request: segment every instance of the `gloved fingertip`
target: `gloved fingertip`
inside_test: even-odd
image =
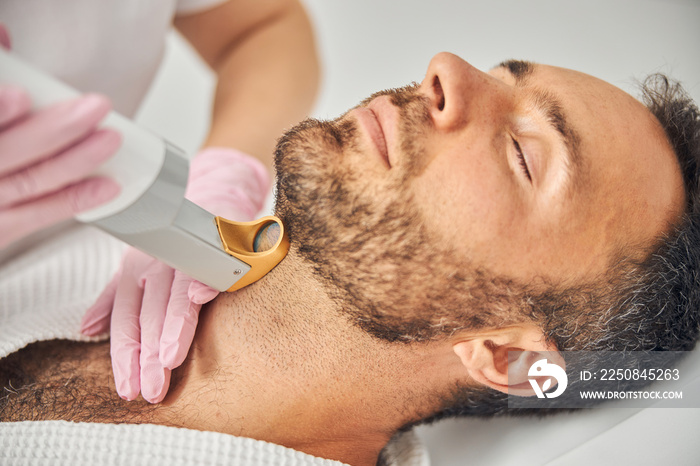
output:
[[[207,303],[215,298],[220,292],[200,282],[196,281],[192,281],[189,287],[188,292],[188,296],[190,300],[194,303],[199,305]]]
[[[141,377],[141,393],[144,399],[150,403],[159,403],[164,399],[169,387],[171,371],[157,363],[152,363],[142,368]]]
[[[180,345],[178,341],[173,341],[171,342],[161,343],[159,355],[159,359],[164,368],[172,370],[180,366],[184,361],[189,351]]]
[[[117,181],[109,177],[97,177],[93,178],[95,184],[91,187],[94,191],[90,194],[97,200],[93,201],[99,203],[110,200],[118,195],[121,191],[121,186]]]
[[[197,327],[199,311],[201,309],[201,305],[189,303],[184,313],[179,314],[180,318],[176,319],[175,318],[166,320],[160,339],[159,356],[162,365],[170,369],[173,369],[180,366],[186,358],[192,343]]]
[[[101,293],[96,300],[88,309],[85,313],[81,321],[80,332],[88,336],[94,336],[107,331],[110,327],[112,307],[117,287],[119,280],[120,272],[117,272]]]
[[[2,104],[0,107],[0,125],[4,125],[11,122],[20,117],[28,113],[31,109],[32,102],[28,94],[23,88],[12,85],[3,85],[0,89],[0,101]]]
[[[88,93],[80,96],[73,103],[73,110],[78,116],[87,115],[94,116],[100,119],[106,115],[110,111],[112,106],[109,98],[103,94],[93,93]]]
[[[80,332],[91,336],[93,335],[92,331],[94,327],[96,327],[99,320],[96,315],[89,310],[83,317],[81,321],[80,328]]]
[[[94,336],[107,331],[109,328],[110,318],[111,312],[104,310],[98,301],[87,310],[81,321],[80,330],[81,333],[88,336]]]
[[[137,380],[129,380],[129,378],[123,378],[117,381],[117,377],[115,373],[115,380],[116,390],[119,396],[123,399],[129,401],[133,401],[138,397],[139,393],[138,377],[134,378]]]
[[[113,179],[106,177],[95,177],[88,179],[73,187],[76,191],[73,195],[77,212],[81,212],[98,206],[114,198],[120,193],[121,189],[120,185]]]
[[[94,145],[94,149],[91,155],[99,160],[105,160],[112,156],[120,147],[123,141],[123,137],[119,132],[110,128],[100,128],[93,133],[90,137]]]
[[[97,321],[95,322],[86,322],[81,324],[80,331],[83,335],[91,337],[99,335],[105,333],[109,330],[109,323],[104,321]]]
[[[115,385],[118,395],[123,399],[130,401],[134,400],[138,397],[140,390],[140,382],[138,370],[138,354],[134,354],[133,357],[117,359],[112,355],[112,365]],[[136,371],[131,370],[132,366],[136,368]]]

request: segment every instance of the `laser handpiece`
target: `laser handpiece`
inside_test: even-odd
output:
[[[184,198],[190,164],[183,151],[115,112],[110,112],[101,125],[121,132],[123,142],[117,153],[93,174],[114,178],[121,186],[121,192],[116,198],[101,206],[78,215],[76,220],[93,225],[199,281],[220,291],[235,291],[263,277],[285,257],[289,247],[288,237],[283,224],[277,217],[270,216],[251,222],[234,222],[214,215]],[[29,92],[35,107],[41,107],[80,95],[78,91],[25,63],[0,47],[0,83],[20,85]],[[255,251],[256,234],[272,223],[278,225],[280,232],[274,244],[262,251]]]

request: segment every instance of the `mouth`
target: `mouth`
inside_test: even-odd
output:
[[[396,109],[391,103],[389,97],[383,96],[373,100],[365,107],[359,107],[354,110],[359,126],[367,135],[375,152],[378,157],[388,169],[392,168],[391,160],[389,150],[390,143],[398,116],[396,114]]]

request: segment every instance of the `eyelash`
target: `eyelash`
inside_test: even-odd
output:
[[[532,180],[527,164],[518,141],[513,138],[511,138],[513,142],[519,161],[520,165],[529,181],[531,182]]]

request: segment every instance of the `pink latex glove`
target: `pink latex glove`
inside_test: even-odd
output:
[[[192,343],[201,306],[215,298],[219,292],[175,270],[139,251],[131,248],[124,255],[121,268],[84,317],[81,328],[83,334],[96,335],[111,329],[111,347],[112,363],[117,391],[123,399],[134,400],[141,391],[143,398],[152,403],[160,402],[166,395],[170,379],[170,371],[182,364]],[[251,220],[262,207],[270,182],[266,169],[256,160],[235,150],[224,148],[209,148],[200,152],[192,162],[186,197],[216,215],[239,221]]]
[[[115,197],[120,189],[116,181],[103,177],[89,177],[90,173],[117,151],[121,141],[120,135],[115,131],[106,129],[96,130],[97,125],[110,110],[111,104],[105,96],[89,94],[32,111],[30,96],[20,87],[0,84],[0,249],[33,232],[72,217],[79,212],[95,207]],[[9,48],[9,35],[0,23],[0,46]]]

